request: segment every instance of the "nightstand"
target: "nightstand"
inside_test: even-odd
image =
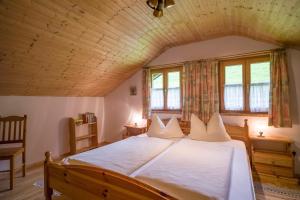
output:
[[[139,135],[146,132],[147,131],[147,127],[146,126],[142,126],[138,125],[137,126],[133,124],[131,124],[123,126],[126,128],[126,132],[124,136],[123,134],[123,137],[124,139],[128,137],[133,136]]]
[[[262,182],[266,182],[281,186],[292,187],[297,187],[299,181],[294,175],[294,160],[295,154],[291,150],[291,146],[293,142],[291,139],[284,137],[279,137],[265,136],[261,137],[257,136],[250,137],[251,141],[252,157],[252,167],[254,179]]]

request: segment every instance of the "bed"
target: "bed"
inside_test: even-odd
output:
[[[192,199],[241,199],[250,200],[255,199],[249,162],[249,141],[247,119],[243,127],[229,125],[225,125],[227,131],[233,140],[226,142],[208,142],[194,141],[186,138],[173,140],[156,138],[150,138],[146,136],[136,136],[102,147],[83,153],[69,157],[61,161],[57,162],[52,161],[51,154],[47,152],[44,166],[45,194],[46,199],[51,199],[52,194],[54,189],[73,199]],[[185,134],[189,134],[189,122],[184,121],[180,121],[180,126]],[[201,154],[193,154],[193,152],[206,152]]]

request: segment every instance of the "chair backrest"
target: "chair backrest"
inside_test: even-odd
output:
[[[27,117],[25,114],[24,117],[16,116],[0,117],[0,144],[23,143],[22,144],[22,146],[25,147],[26,137],[26,121]]]

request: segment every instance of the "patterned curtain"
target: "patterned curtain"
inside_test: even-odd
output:
[[[213,61],[204,60],[202,61],[192,62],[188,62],[184,64],[182,82],[183,80],[183,100],[182,115],[184,120],[189,120],[192,113],[196,114],[201,119],[206,123],[207,123],[213,113],[219,111],[219,104],[218,81],[218,61],[213,60]]]
[[[151,113],[151,107],[150,103],[151,95],[151,76],[150,69],[148,68],[144,68],[143,71],[143,117],[144,119],[148,119],[150,117]]]
[[[289,99],[290,98],[289,93],[289,87],[287,59],[285,50],[276,50],[271,53],[271,87],[270,91],[269,120],[269,126],[280,127],[292,127],[292,122],[290,114]]]

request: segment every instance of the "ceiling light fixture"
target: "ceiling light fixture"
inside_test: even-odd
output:
[[[174,6],[175,4],[174,0],[147,0],[147,5],[154,10],[153,15],[156,17],[162,17],[163,15],[163,8],[168,8]]]

